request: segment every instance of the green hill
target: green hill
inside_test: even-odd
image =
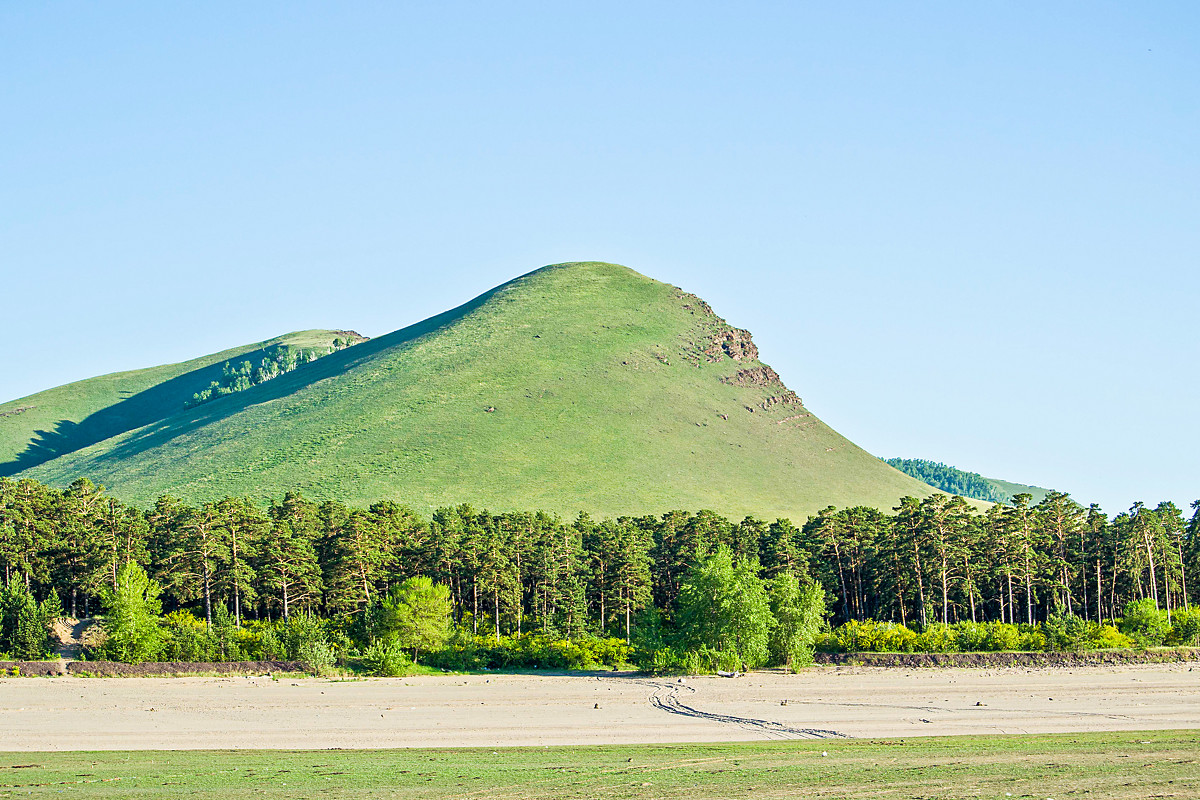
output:
[[[1013,496],[1020,493],[1027,493],[1031,495],[1031,503],[1036,504],[1041,502],[1050,490],[1042,487],[1011,482],[998,479],[988,478],[989,482],[1002,497],[1004,502],[1010,502]]]
[[[604,515],[709,508],[734,517],[744,514],[802,519],[827,504],[891,507],[901,495],[928,496],[931,488],[889,467],[827,427],[760,360],[748,333],[728,326],[701,299],[620,266],[591,262],[548,266],[514,280],[437,317],[321,358],[260,385],[152,420],[141,426],[34,466],[20,474],[61,486],[84,474],[124,498],[145,504],[164,491],[194,502],[233,493],[264,499],[295,488],[309,496],[362,504],[387,497],[423,511],[461,501],[495,510],[539,508],[570,516],[581,510]],[[180,404],[195,389],[177,392]]]
[[[883,460],[891,466],[943,492],[982,501],[1009,503],[1017,493],[1031,493],[1033,505],[1038,503],[1047,495],[1048,489],[989,478],[941,463],[922,459],[891,458]]]
[[[255,365],[277,348],[326,348],[338,337],[360,338],[356,333],[343,331],[312,330],[293,333],[179,363],[106,375],[67,384],[0,405],[0,476],[8,476],[118,435],[164,419],[181,411],[192,397],[215,381],[221,382],[224,363],[249,361]]]

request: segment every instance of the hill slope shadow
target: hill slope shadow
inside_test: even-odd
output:
[[[203,367],[167,380],[143,391],[131,395],[90,415],[77,423],[70,420],[59,420],[52,431],[38,430],[28,446],[12,460],[0,464],[0,476],[7,477],[113,437],[158,421],[184,410],[184,404],[194,394],[223,377],[224,361]],[[237,361],[249,360],[254,364],[266,357],[276,340],[269,344],[236,357]]]
[[[0,476],[8,477],[116,436],[144,428],[148,429],[115,448],[105,457],[119,459],[134,455],[201,427],[212,421],[233,415],[250,406],[287,396],[316,382],[348,371],[388,349],[403,345],[453,323],[525,276],[521,276],[457,307],[407,327],[336,352],[300,366],[271,380],[190,408],[183,407],[186,400],[222,376],[223,362],[189,372],[124,399],[75,423],[69,420],[60,420],[53,431],[36,431],[37,438],[13,460],[0,464]],[[265,347],[236,357],[254,363],[267,355]]]

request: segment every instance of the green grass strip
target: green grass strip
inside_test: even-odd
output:
[[[0,797],[151,798],[575,798],[949,798],[1135,798],[1200,796],[1200,731],[1145,732],[734,743],[482,749],[52,752],[0,754]]]

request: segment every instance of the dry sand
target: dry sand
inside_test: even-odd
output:
[[[194,678],[24,678],[0,680],[0,750],[61,750],[235,748],[355,748],[542,745],[722,741],[844,736],[862,737],[1200,728],[1200,664],[1169,664],[1114,668],[1038,669],[923,669],[815,667],[796,676],[767,671],[737,678],[660,679],[629,675],[504,675],[436,676],[345,681],[256,677]]]

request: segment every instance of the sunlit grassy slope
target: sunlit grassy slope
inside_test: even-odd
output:
[[[1031,503],[1036,504],[1042,501],[1050,490],[1040,487],[1012,482],[991,478],[986,478],[996,489],[1002,496],[1010,498],[1019,493],[1027,493],[1031,495]]]
[[[329,346],[342,331],[311,330],[298,332],[200,357],[185,362],[111,374],[71,383],[8,402],[0,403],[0,475],[8,476],[53,458],[163,419],[179,412],[192,395],[220,378],[226,361],[259,363],[270,348],[283,344],[299,348]]]
[[[603,515],[708,508],[727,514],[801,519],[825,505],[866,504],[888,509],[903,495],[926,496],[932,489],[880,462],[820,422],[757,359],[746,333],[730,328],[696,297],[617,265],[590,262],[550,266],[530,273],[440,316],[325,357],[260,386],[187,410],[25,471],[25,475],[62,485],[84,474],[121,496],[145,504],[164,491],[192,501],[238,493],[265,500],[289,489],[358,504],[391,497],[422,511],[462,501],[496,510],[537,508],[571,516],[581,510]]]

